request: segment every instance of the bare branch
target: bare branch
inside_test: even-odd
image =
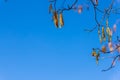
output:
[[[119,59],[120,55],[116,55],[118,56],[115,56],[110,67],[107,69],[101,71],[107,71],[115,67],[114,65],[118,57]]]

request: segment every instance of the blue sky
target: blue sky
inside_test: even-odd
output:
[[[113,78],[115,75],[120,73],[118,67],[107,72],[102,72],[100,71],[108,66],[109,66],[109,61],[105,60],[100,62],[99,66],[97,66],[94,60],[95,59],[91,57],[91,51],[93,47],[100,47],[98,37],[95,31],[91,33],[88,33],[83,30],[86,28],[92,28],[95,24],[93,16],[92,8],[91,6],[90,11],[85,11],[81,14],[72,11],[64,13],[65,25],[62,29],[56,29],[51,19],[51,17],[48,13],[48,7],[49,5],[48,0],[10,0],[6,3],[5,3],[1,0],[0,3],[0,80],[114,80]],[[111,25],[116,21],[115,17],[112,17],[111,20],[112,20]],[[107,5],[103,4],[102,7],[103,7]],[[116,16],[118,19],[119,17],[120,16]]]

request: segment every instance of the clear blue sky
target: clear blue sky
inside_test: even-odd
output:
[[[48,7],[49,5],[48,0],[10,0],[6,3],[5,3],[1,0],[0,1],[0,80],[114,80],[113,77],[117,75],[118,76],[120,68],[118,70],[118,67],[107,72],[101,72],[102,69],[106,68],[111,64],[105,60],[100,62],[99,66],[97,66],[94,60],[95,59],[91,57],[91,51],[93,47],[100,47],[98,37],[95,30],[93,33],[88,33],[83,30],[86,28],[91,28],[93,27],[95,23],[93,17],[92,7],[90,7],[90,11],[86,11],[86,10],[81,14],[79,14],[75,12],[68,12],[64,13],[65,23],[65,24],[64,28],[60,29],[56,29],[51,19],[51,17],[48,13]],[[112,19],[111,25],[116,21],[113,16],[111,19]],[[106,6],[106,5],[102,3],[102,7]],[[103,1],[107,2],[107,0],[100,0]],[[119,15],[115,17],[119,18]],[[120,78],[119,79],[115,79],[115,80],[119,80]]]

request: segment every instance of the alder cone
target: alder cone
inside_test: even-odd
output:
[[[97,55],[97,54],[94,50],[92,53],[92,56],[96,57]]]
[[[106,47],[104,45],[102,48],[102,52],[105,53],[106,51]]]

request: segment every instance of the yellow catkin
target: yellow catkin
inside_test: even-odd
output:
[[[105,42],[106,39],[105,36],[104,27],[102,27],[102,38]]]
[[[60,15],[60,20],[59,18],[60,23],[61,28],[64,24],[63,16],[61,12]]]
[[[53,18],[55,26],[58,28],[58,16],[57,12],[54,12]]]

